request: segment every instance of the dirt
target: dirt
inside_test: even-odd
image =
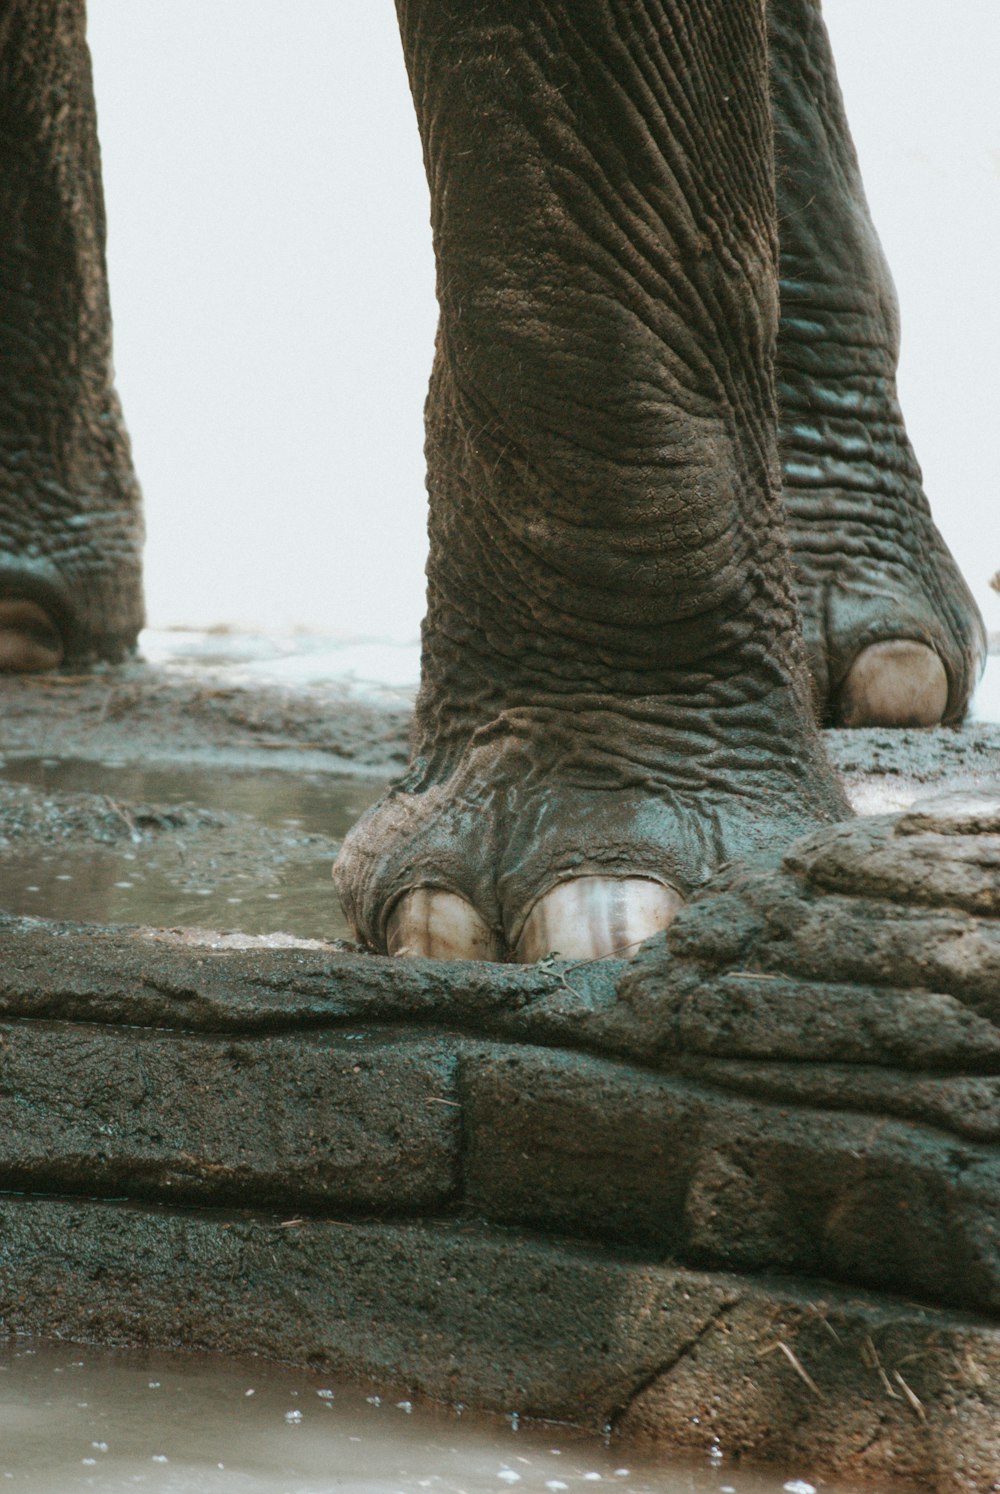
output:
[[[305,690],[271,685],[227,685],[217,683],[207,669],[204,677],[181,677],[167,668],[135,662],[82,675],[60,674],[4,679],[0,686],[3,715],[0,752],[134,762],[169,761],[183,766],[210,760],[214,765],[238,768],[309,767],[387,776],[406,763],[410,701],[364,699],[347,684],[332,682]]]
[[[413,692],[328,678],[308,683],[281,683],[281,658],[269,678],[255,642],[225,639],[218,650],[152,663],[134,662],[85,674],[59,674],[3,680],[0,785],[0,910],[10,914],[106,924],[133,924],[337,942],[349,934],[328,876],[342,836],[405,762]],[[897,810],[940,788],[973,789],[1000,782],[1000,725],[974,724],[936,731],[830,731],[826,741],[855,807],[863,814]]]

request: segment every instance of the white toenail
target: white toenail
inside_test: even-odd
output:
[[[667,927],[683,905],[683,897],[673,888],[646,877],[616,878],[591,874],[558,884],[535,903],[525,923],[516,948],[515,959],[529,964],[553,952],[572,960],[597,958],[614,953],[631,954],[639,943]]]
[[[842,686],[839,701],[839,718],[842,725],[849,727],[873,726],[924,727],[939,724],[945,712],[948,699],[947,675],[939,656],[928,646],[912,640],[894,640],[870,645],[857,656]]]
[[[432,887],[419,887],[403,895],[393,908],[386,925],[387,952],[392,956],[446,959],[500,960],[501,956],[499,939],[469,902],[458,894]]]

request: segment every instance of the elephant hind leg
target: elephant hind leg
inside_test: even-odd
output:
[[[962,718],[980,672],[986,640],[978,609],[931,517],[895,390],[900,328],[894,286],[870,216],[818,0],[769,0],[770,62],[780,256],[780,312],[777,365],[784,498],[809,661],[822,716],[846,725],[930,725]]]

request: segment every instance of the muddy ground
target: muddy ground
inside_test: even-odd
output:
[[[0,682],[0,851],[0,911],[21,916],[185,928],[332,942],[348,934],[329,879],[330,866],[346,829],[405,762],[412,690],[362,687],[342,679],[290,685],[196,663],[186,667],[136,662],[86,675],[60,674]],[[1000,783],[1000,724],[977,723],[934,731],[830,731],[827,746],[860,813],[899,809],[942,787],[967,788]]]

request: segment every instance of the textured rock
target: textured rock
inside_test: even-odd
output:
[[[819,1105],[806,1084],[793,1105],[780,1105],[753,1093],[741,1099],[686,1080],[642,1073],[589,1058],[528,1048],[463,1063],[467,1206],[483,1217],[585,1236],[652,1246],[683,1260],[748,1270],[790,1269],[902,1291],[927,1301],[948,1302],[1000,1313],[1000,1157],[993,1148],[941,1137],[928,1127],[896,1122],[880,1113],[853,1113],[841,1104]]]
[[[346,1038],[306,1032],[295,1037],[249,1037],[217,1041],[152,1031],[27,1023],[0,1027],[0,1161],[4,1186],[166,1199],[318,1209],[332,1202],[345,1211],[400,1212],[439,1209],[452,1197],[458,1181],[458,1136],[454,1090],[455,1053],[443,1044],[360,1032]]]
[[[657,1065],[739,1097],[742,1105],[723,1123],[730,1101],[712,1107],[717,1132],[704,1136],[692,1192],[703,1194],[703,1225],[682,1247],[689,1259],[699,1243],[709,1258],[752,1268],[792,1266],[1000,1312],[1000,958],[998,796],[984,792],[926,802],[901,817],[853,822],[802,840],[786,855],[779,873],[739,875],[686,908],[662,942],[648,946],[619,983],[620,996],[632,1009],[658,1012]]]
[[[983,1494],[1000,1486],[1000,1333],[973,1320],[833,1289],[828,1284],[694,1272],[597,1248],[464,1224],[348,1224],[199,1210],[188,1213],[106,1202],[0,1199],[0,1319],[10,1332],[42,1332],[68,1340],[173,1346],[286,1359],[449,1401],[561,1420],[703,1455],[718,1442],[729,1461],[742,1455],[800,1463],[886,1490],[893,1476],[931,1494]]]
[[[925,1489],[985,1491],[1000,1464],[1000,918],[995,896],[998,796],[981,794],[916,807],[903,816],[844,825],[795,845],[777,871],[722,877],[631,961],[515,967],[387,960],[315,949],[205,950],[129,933],[15,922],[0,930],[0,1188],[65,1196],[0,1200],[0,1319],[6,1328],[127,1342],[185,1343],[306,1360],[490,1407],[557,1416],[703,1450],[712,1434],[732,1453],[789,1458],[861,1479],[906,1475]]]

